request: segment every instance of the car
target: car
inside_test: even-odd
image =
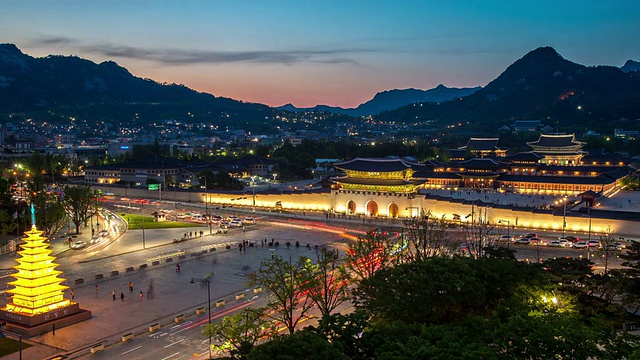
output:
[[[523,238],[516,239],[514,242],[514,244],[520,244],[527,245],[531,243],[530,238],[523,237]]]
[[[581,241],[579,242],[577,242],[573,243],[571,247],[577,249],[583,249],[588,247],[588,246],[587,242]]]
[[[580,240],[580,238],[574,236],[568,235],[570,236],[566,236],[563,238],[571,242],[579,242]]]
[[[600,247],[600,242],[597,240],[589,240],[587,243],[588,247]]]
[[[85,247],[86,243],[83,241],[75,241],[69,246],[73,249],[81,249]]]
[[[243,225],[244,224],[240,221],[232,220],[234,221],[229,222],[229,226],[232,227],[242,227]]]
[[[255,224],[255,219],[250,217],[248,217],[244,219],[244,223],[247,224]]]
[[[185,219],[188,217],[184,214],[178,214],[175,216],[179,219]]]
[[[532,245],[545,245],[545,243],[542,239],[535,237],[531,237],[533,238],[529,238],[530,242],[529,244]]]
[[[99,235],[104,237],[109,236],[109,234],[108,230],[103,230],[101,231],[100,231]]]
[[[552,247],[561,247],[563,246],[561,242],[556,240],[555,241],[551,241],[547,243],[547,246]]]
[[[561,247],[570,247],[572,243],[568,240],[560,238],[562,239],[558,240],[557,240],[561,245]]]
[[[615,242],[612,244],[616,244],[615,245],[620,247],[622,249],[626,249],[626,245],[624,243],[620,242]]]
[[[612,244],[608,244],[605,248],[604,246],[603,250],[621,251],[623,248],[622,249],[622,244],[618,243],[610,243]]]
[[[538,236],[538,234],[536,233],[528,233],[523,236],[524,237],[533,238],[537,238]]]
[[[513,237],[510,235],[502,235],[501,237],[500,235],[499,241],[505,242],[509,242],[513,241]]]

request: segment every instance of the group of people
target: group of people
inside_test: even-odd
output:
[[[128,287],[130,293],[133,293],[134,289],[133,284],[133,282],[129,282]],[[115,288],[112,292],[112,298],[115,302],[116,298],[116,292]],[[123,291],[122,293],[121,291],[120,297],[121,301],[124,301],[125,296]],[[140,291],[139,294],[140,299],[143,299],[144,295],[142,291]],[[98,290],[97,284],[96,287],[96,294]]]

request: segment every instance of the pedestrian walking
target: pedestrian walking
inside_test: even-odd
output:
[[[139,296],[142,301],[143,298],[143,293],[144,292],[140,291]]]
[[[122,302],[123,300],[124,302],[124,294],[122,291],[120,297]]]
[[[98,295],[99,289],[98,285],[96,283],[95,287],[95,291],[96,295]]]
[[[132,292],[133,292],[133,283],[131,282],[129,282],[129,291]]]
[[[178,264],[176,264],[176,272],[179,273],[180,271],[180,265]]]
[[[116,294],[114,289],[112,292],[112,296],[114,301],[116,300]]]
[[[52,326],[52,335],[55,335],[55,329],[56,331],[55,323],[53,323]]]
[[[70,290],[71,295],[71,299],[74,300],[75,295],[74,290]]]

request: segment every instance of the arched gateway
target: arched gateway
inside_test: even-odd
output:
[[[355,214],[356,212],[356,204],[353,200],[349,200],[347,204],[347,213],[350,214]]]
[[[397,218],[398,217],[399,211],[398,205],[394,204],[396,203],[391,203],[389,206],[388,211],[389,217],[393,218]]]
[[[369,201],[366,206],[366,214],[370,216],[377,216],[378,214],[378,204],[374,201]]]

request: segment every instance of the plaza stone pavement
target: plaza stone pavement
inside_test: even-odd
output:
[[[147,333],[149,325],[157,323],[163,326],[172,323],[175,316],[183,314],[188,318],[195,315],[195,308],[206,306],[207,294],[199,285],[189,283],[192,277],[201,278],[210,272],[215,273],[211,285],[211,300],[213,304],[220,299],[226,299],[228,303],[236,294],[247,290],[245,274],[242,274],[243,264],[257,264],[261,261],[270,258],[271,252],[267,247],[251,247],[240,254],[236,245],[227,250],[223,243],[213,252],[197,256],[191,256],[180,260],[181,272],[176,274],[174,262],[164,263],[144,269],[139,269],[116,276],[72,286],[75,292],[75,299],[83,309],[92,311],[92,319],[64,328],[56,329],[55,336],[51,332],[22,341],[33,346],[23,351],[23,359],[45,359],[54,358],[58,355],[66,355],[70,358],[77,358],[88,354],[91,346],[101,342],[106,346],[120,342],[122,335],[129,333],[138,334]],[[1,255],[0,260],[0,267],[5,270],[16,264],[14,255]],[[54,243],[50,244],[56,254],[67,250],[63,244]],[[150,279],[154,281],[153,297],[149,299],[147,292]],[[19,352],[5,356],[1,359],[19,359]],[[134,282],[134,292],[128,290],[128,282]],[[116,301],[111,297],[114,289],[116,293]],[[144,294],[143,300],[138,296],[141,290]],[[125,296],[124,302],[119,298],[122,292]],[[94,290],[97,283],[98,293]],[[69,293],[65,292],[65,297],[69,297]]]
[[[92,319],[64,328],[56,329],[55,336],[51,332],[22,341],[33,346],[23,351],[23,359],[53,359],[62,354],[68,359],[88,357],[91,346],[101,343],[108,347],[121,341],[122,335],[129,333],[136,335],[147,333],[149,325],[157,323],[164,327],[173,323],[175,316],[183,314],[188,318],[195,315],[195,309],[207,306],[207,293],[197,284],[190,284],[191,277],[202,278],[208,273],[215,274],[211,283],[211,303],[224,299],[230,303],[238,293],[247,291],[246,272],[256,268],[261,261],[270,259],[273,250],[260,245],[260,239],[252,239],[258,242],[257,246],[248,248],[243,252],[238,251],[237,240],[224,242],[226,237],[205,235],[202,240],[216,244],[216,251],[156,265],[142,270],[138,268],[139,261],[132,264],[136,270],[111,277],[107,274],[112,268],[110,261],[139,252],[135,251],[96,261],[104,265],[105,278],[77,285],[67,282],[75,290],[75,299],[82,308],[92,311]],[[326,220],[323,212],[306,212],[279,214],[256,211],[252,216],[269,215],[283,216],[281,221],[289,222],[293,219],[319,221]],[[381,225],[370,221],[362,228],[360,220],[327,220],[326,224],[332,228],[361,231]],[[58,260],[72,252],[62,241],[53,241],[50,246]],[[6,270],[17,264],[13,255],[0,255],[0,269]],[[309,250],[302,246],[298,249],[280,246],[275,253],[287,251],[287,255],[305,255]],[[147,295],[148,283],[154,279],[154,296],[150,300]],[[19,352],[1,358],[9,360],[19,359]],[[179,261],[181,265],[181,273],[176,273],[174,264]],[[79,234],[78,240],[88,241],[90,236]],[[128,282],[134,282],[134,291],[129,293]],[[138,298],[141,290],[145,293],[143,299]],[[120,301],[120,293],[124,293],[125,301]],[[117,293],[115,302],[112,297],[113,290]],[[74,281],[66,273],[62,277]],[[226,250],[226,244],[231,244],[231,248]],[[65,292],[65,297],[69,298],[69,292]],[[251,239],[248,230],[246,238]],[[97,283],[98,294],[94,291]],[[295,239],[281,239],[286,241]],[[8,337],[14,338],[10,333]]]

